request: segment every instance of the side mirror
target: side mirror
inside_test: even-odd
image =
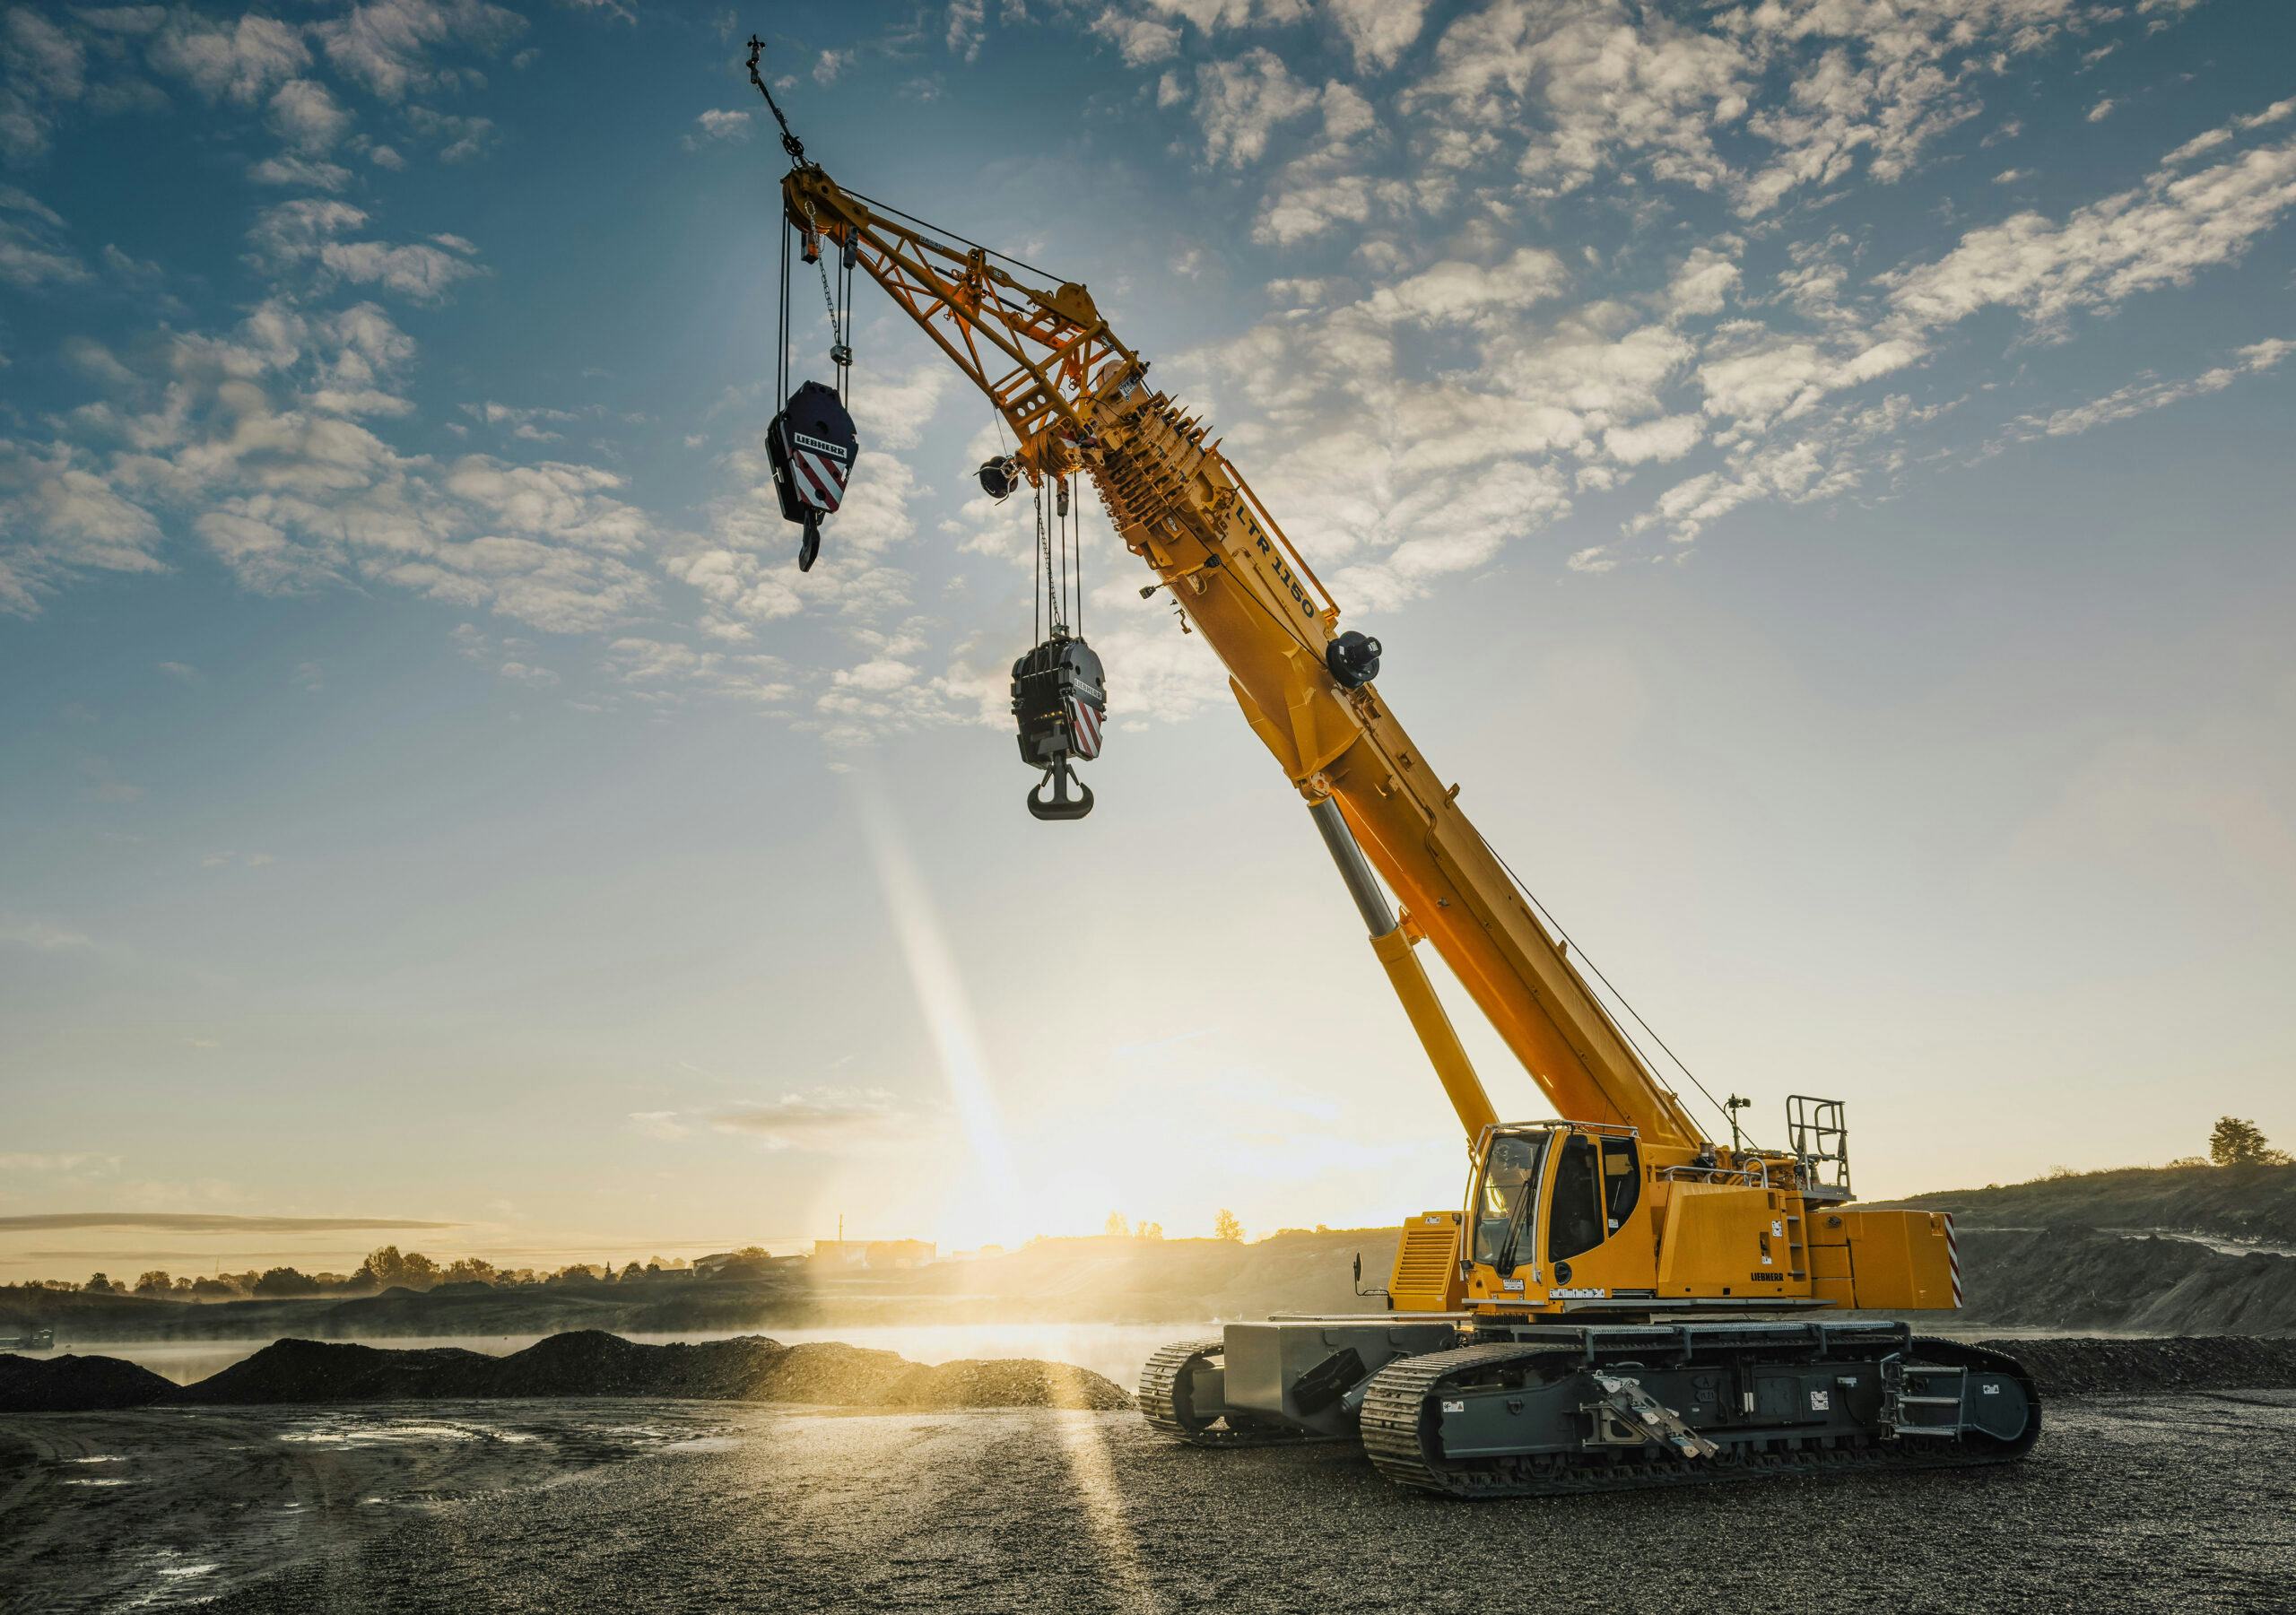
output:
[[[1360,1287],[1362,1270],[1361,1258],[1359,1251],[1353,1258],[1352,1273],[1354,1283]]]

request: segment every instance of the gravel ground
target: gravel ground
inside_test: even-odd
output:
[[[1794,1608],[1798,1611],[2283,1611],[2296,1565],[2296,1391],[2054,1402],[2041,1445],[2026,1463],[1994,1471],[1779,1480],[1635,1496],[1462,1504],[1398,1494],[1344,1446],[1207,1454],[1165,1444],[1132,1413],[1018,1411],[867,1415],[661,1400],[461,1403],[390,1408],[167,1409],[0,1418],[0,1610],[48,1612],[197,1605],[224,1611],[1310,1611]]]

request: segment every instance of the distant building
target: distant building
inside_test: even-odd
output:
[[[823,1239],[815,1241],[813,1259],[817,1264],[839,1269],[899,1270],[920,1267],[935,1262],[937,1247],[934,1242],[914,1239],[857,1241]]]

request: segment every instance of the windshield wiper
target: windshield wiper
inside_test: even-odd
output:
[[[1538,1175],[1535,1172],[1523,1185],[1521,1194],[1509,1220],[1505,1241],[1499,1253],[1496,1266],[1502,1280],[1515,1272],[1515,1256],[1537,1187]]]

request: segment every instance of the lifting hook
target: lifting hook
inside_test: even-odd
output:
[[[1060,753],[1046,769],[1043,780],[1027,794],[1028,811],[1039,821],[1065,821],[1081,819],[1091,812],[1095,798],[1088,785],[1070,773],[1067,754]],[[1042,794],[1048,785],[1054,794],[1048,802]],[[1079,794],[1072,798],[1066,792],[1072,783]]]

